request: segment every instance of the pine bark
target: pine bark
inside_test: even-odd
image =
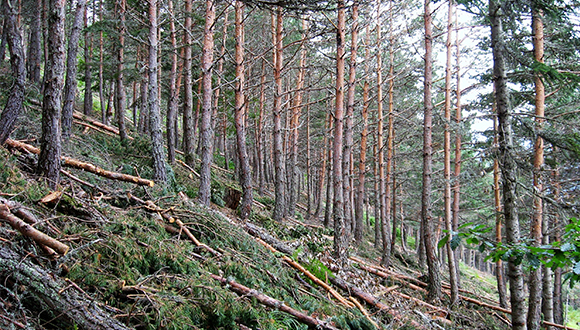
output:
[[[456,125],[455,140],[454,178],[453,183],[453,214],[452,225],[453,231],[457,231],[459,226],[459,222],[461,195],[461,158],[462,148],[461,144],[462,137],[461,128],[462,116],[461,93],[460,48],[458,20],[458,12],[456,7],[455,13],[456,45],[456,68],[457,72],[456,81],[456,106],[455,121]],[[459,268],[459,253],[454,253],[457,277],[456,278],[458,287],[460,287],[461,280]]]
[[[48,184],[51,189],[55,189],[59,183],[61,166],[60,161],[62,147],[61,142],[61,123],[60,123],[62,104],[62,92],[64,85],[63,79],[65,66],[65,14],[66,0],[49,0],[48,9],[48,29],[47,48],[48,56],[45,69],[43,102],[42,107],[42,122],[40,146],[40,152],[38,164],[38,172],[48,180]]]
[[[544,207],[542,198],[543,190],[542,173],[544,162],[544,139],[539,135],[536,139],[534,147],[533,172],[533,185],[534,189],[533,206],[533,212],[531,226],[531,231],[532,245],[538,247],[543,244]],[[530,274],[529,285],[529,298],[527,324],[529,330],[534,330],[539,329],[539,324],[541,320],[542,302],[542,298],[546,299],[544,306],[552,306],[550,289],[551,279],[551,273],[549,267],[539,267]],[[532,10],[532,31],[534,58],[537,62],[544,63],[544,37],[543,14],[541,10],[534,8]],[[535,90],[535,117],[536,127],[541,131],[545,118],[545,90],[541,75],[537,74],[534,78]],[[544,320],[551,322],[553,321],[552,308],[545,308]],[[542,270],[545,272],[542,277]]]
[[[445,89],[445,106],[444,115],[445,119],[444,128],[444,179],[445,183],[444,198],[444,212],[446,229],[449,236],[453,233],[452,205],[451,172],[451,130],[450,126],[451,120],[451,80],[452,76],[451,69],[452,50],[451,45],[453,21],[453,11],[455,7],[453,0],[449,0],[448,5],[447,37],[446,44],[447,57],[446,62]],[[446,245],[451,294],[451,305],[454,305],[458,299],[458,292],[457,273],[454,252],[451,247],[450,238]]]
[[[334,257],[340,260],[347,258],[348,240],[348,229],[346,225],[344,211],[343,173],[342,169],[343,155],[344,105],[344,100],[345,48],[345,6],[344,1],[339,0],[337,4],[338,9],[337,34],[336,69],[336,99],[334,116],[333,155],[333,179],[334,199],[333,208],[334,230]]]
[[[183,68],[184,72],[183,111],[183,149],[185,156],[185,162],[190,166],[195,166],[194,153],[195,149],[194,136],[195,133],[193,115],[193,84],[192,61],[192,39],[190,33],[193,27],[192,20],[193,11],[192,8],[192,0],[185,0],[184,5],[185,13],[183,41],[184,43],[184,64]]]
[[[500,6],[495,0],[489,0],[489,11],[491,27],[491,40],[494,64],[493,71],[495,91],[495,99],[497,104],[499,144],[499,157],[502,174],[504,218],[506,227],[506,240],[508,245],[518,244],[521,238],[518,215],[516,204],[516,189],[517,181],[515,157],[513,149],[513,134],[511,125],[512,117],[509,104],[505,63],[505,46],[503,38],[502,17]],[[517,262],[516,257],[512,256],[508,261],[508,274],[510,285],[510,299],[512,310],[512,330],[526,330],[526,311],[522,267]]]
[[[171,164],[175,164],[175,154],[177,122],[176,121],[177,118],[179,91],[177,87],[177,77],[178,61],[177,46],[175,22],[173,4],[173,0],[168,0],[168,10],[170,14],[170,21],[171,61],[171,70],[169,74],[169,95],[167,107],[166,129],[168,162]]]
[[[71,134],[73,117],[73,113],[77,91],[77,56],[78,48],[83,22],[83,16],[86,4],[86,0],[77,0],[74,18],[68,42],[66,74],[63,100],[62,119],[61,117],[63,139],[68,140]]]
[[[103,32],[101,29],[99,32],[99,73],[98,71],[99,83],[98,88],[100,104],[102,123],[106,125],[108,122],[106,113],[105,109],[106,103],[106,99],[104,93],[105,86],[104,85],[104,69],[103,65],[104,49],[104,43]],[[103,19],[103,0],[99,0],[99,20],[102,21]]]
[[[83,329],[106,330],[120,330],[131,329],[107,313],[100,304],[96,303],[93,299],[75,290],[69,283],[30,261],[30,260],[3,245],[0,249],[0,271],[3,283],[19,283],[26,284],[26,293],[28,302],[32,301],[33,308],[40,311],[50,310],[58,317],[54,321],[63,324],[68,328],[78,327]],[[6,277],[11,277],[10,281],[6,281]]]
[[[431,92],[432,84],[432,48],[433,36],[432,13],[430,7],[431,0],[425,0],[424,7],[425,43],[425,55],[424,100],[423,162],[423,177],[422,200],[421,216],[422,222],[422,239],[425,250],[429,276],[428,287],[428,301],[439,301],[441,294],[441,284],[439,268],[436,252],[436,248],[433,241],[434,221],[432,217],[431,191],[432,181],[432,125],[433,109]]]
[[[285,189],[285,164],[283,148],[282,117],[282,102],[283,90],[281,73],[283,64],[283,42],[282,38],[283,28],[283,20],[282,9],[277,9],[275,23],[273,24],[274,48],[274,79],[275,83],[273,117],[273,146],[275,177],[274,183],[275,193],[275,202],[273,214],[274,221],[282,221],[286,214],[287,207]]]
[[[88,24],[88,11],[87,6],[85,6],[84,15],[84,30],[85,28],[84,37],[85,41],[84,50],[84,55],[85,67],[84,78],[85,86],[83,108],[83,113],[86,115],[92,115],[93,107],[92,77],[92,48],[93,38],[91,33],[87,30]]]
[[[161,121],[159,101],[158,76],[158,37],[157,4],[158,0],[149,0],[149,56],[148,60],[149,80],[149,89],[148,93],[149,109],[149,116],[152,158],[153,158],[154,180],[163,183],[167,182],[167,177],[163,138],[161,126]]]
[[[352,215],[354,206],[350,197],[353,191],[353,171],[351,170],[353,161],[353,147],[354,143],[353,134],[353,120],[355,101],[356,77],[356,73],[358,45],[358,31],[359,27],[358,20],[359,13],[358,5],[358,1],[355,1],[352,6],[351,48],[349,66],[349,71],[347,95],[347,102],[346,111],[344,119],[344,134],[343,167],[343,174],[344,178],[343,183],[345,225],[350,229],[349,232],[351,238],[356,230],[356,222]]]
[[[17,23],[15,4],[8,0],[4,3],[5,13],[5,24],[7,43],[9,48],[11,68],[14,81],[4,108],[0,117],[0,146],[4,143],[11,133],[15,125],[22,110],[25,93],[26,70],[24,52],[22,41]]]
[[[211,166],[213,159],[213,144],[214,134],[212,122],[213,107],[212,100],[213,95],[212,84],[212,72],[213,58],[214,38],[215,5],[213,0],[206,0],[205,22],[201,69],[203,75],[202,80],[203,88],[202,113],[200,131],[200,153],[201,159],[200,178],[200,182],[198,200],[204,205],[209,206],[211,194]]]
[[[503,210],[501,202],[500,177],[499,159],[495,156],[493,169],[494,177],[494,200],[496,220],[495,218],[495,240],[497,244],[501,244],[502,240],[502,220]],[[504,275],[504,269],[503,262],[500,258],[495,264],[495,268],[499,301],[501,308],[507,308],[508,306],[506,296],[506,289]],[[495,134],[494,141],[494,148],[498,149],[497,119],[494,119],[494,130]],[[494,113],[497,113],[495,102],[494,100]]]
[[[235,106],[234,121],[236,130],[237,148],[240,167],[240,184],[242,188],[242,201],[240,207],[240,216],[244,221],[249,218],[253,201],[253,192],[251,171],[250,166],[246,143],[246,125],[245,121],[246,115],[246,105],[244,91],[245,86],[244,45],[245,34],[243,21],[244,17],[244,4],[239,0],[235,1],[235,28],[236,46],[235,50],[236,72]]]
[[[26,59],[26,67],[28,80],[35,85],[40,85],[41,79],[42,43],[42,33],[41,29],[42,15],[42,0],[36,0],[32,8],[32,15],[30,26],[30,35],[28,43],[28,55]]]
[[[392,201],[393,199],[390,182],[393,172],[393,155],[394,133],[394,78],[394,51],[393,47],[394,41],[392,33],[392,25],[394,24],[392,16],[393,6],[392,8],[393,1],[389,1],[389,14],[390,18],[389,31],[389,63],[388,102],[387,140],[386,147],[387,151],[385,173],[385,195],[384,199],[385,219],[383,226],[385,232],[384,236],[389,236],[389,239],[384,239],[382,249],[381,264],[386,267],[388,267],[390,263],[391,253],[391,246],[395,243],[391,240],[395,238],[396,232],[390,234],[387,228],[389,228],[388,221],[392,220],[393,224],[392,228],[394,229],[394,218],[391,219],[392,207]]]
[[[126,0],[118,0],[118,13],[119,23],[118,32],[119,36],[117,54],[117,77],[115,86],[116,90],[116,96],[115,105],[117,122],[119,129],[119,136],[122,144],[127,143],[127,136],[125,126],[125,106],[126,100],[124,80],[125,61],[124,57],[125,37],[126,29],[125,22]]]
[[[289,190],[288,209],[288,213],[290,217],[294,217],[296,208],[299,198],[298,188],[299,182],[298,156],[299,152],[299,133],[300,117],[303,106],[303,91],[305,79],[307,49],[305,43],[302,43],[300,51],[300,55],[296,90],[293,102],[290,124],[289,153],[288,190]],[[302,38],[306,40],[308,33],[308,27],[306,19],[302,19]]]
[[[354,234],[354,238],[357,243],[361,243],[364,232],[364,227],[363,220],[364,214],[365,192],[366,160],[367,147],[368,127],[369,90],[369,83],[366,78],[363,85],[363,103],[361,111],[362,121],[362,128],[360,140],[360,158],[358,166],[358,178],[357,197],[355,207],[355,211],[356,225]],[[370,48],[369,35],[370,37],[368,26],[366,29],[365,50],[365,76],[368,76],[369,72]]]

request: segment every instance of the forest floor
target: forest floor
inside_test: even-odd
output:
[[[318,219],[303,221],[302,215],[279,224],[270,218],[273,201],[271,196],[257,196],[250,222],[241,222],[231,207],[239,190],[231,172],[214,166],[212,174],[212,207],[208,208],[195,204],[198,182],[195,170],[176,162],[168,186],[146,187],[102,177],[79,169],[65,167],[58,195],[54,194],[34,173],[35,156],[21,149],[0,149],[0,196],[4,201],[0,206],[12,203],[7,212],[21,217],[19,210],[28,214],[34,228],[71,248],[65,256],[24,235],[4,219],[0,227],[0,329],[126,329],[307,329],[507,329],[510,315],[498,309],[493,281],[482,281],[480,276],[489,276],[462,266],[462,302],[450,307],[447,293],[435,304],[426,303],[426,284],[419,280],[426,270],[418,265],[414,251],[398,249],[388,270],[378,265],[379,256],[369,232],[362,246],[351,246],[349,260],[341,265],[332,258],[332,230],[323,227]],[[115,137],[85,125],[88,121],[79,119],[70,141],[65,144],[64,155],[113,171],[146,178],[151,176],[148,141],[137,137],[123,147]],[[13,135],[13,139],[35,144],[39,136],[38,120],[31,119],[21,124]],[[27,117],[39,116],[38,110],[28,110]]]

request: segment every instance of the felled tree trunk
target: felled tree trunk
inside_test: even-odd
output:
[[[49,319],[52,325],[57,325],[62,328],[73,328],[97,330],[104,329],[118,330],[131,329],[106,313],[103,308],[90,297],[62,279],[51,272],[37,265],[5,246],[0,246],[0,280],[4,283],[12,283],[26,288],[26,295],[34,301],[28,308],[40,311]]]

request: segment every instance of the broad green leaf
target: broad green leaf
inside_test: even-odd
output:
[[[447,235],[443,237],[438,243],[438,248],[440,249],[444,247],[447,243],[449,239],[449,235]]]

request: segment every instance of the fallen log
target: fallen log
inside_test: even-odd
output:
[[[181,220],[177,219],[176,220],[175,222],[186,235],[189,239],[193,241],[195,245],[206,250],[210,253],[215,256],[219,256],[222,254],[220,253],[209,246],[205,244],[200,242],[183,223]]]
[[[385,311],[395,319],[399,321],[406,321],[410,323],[410,325],[418,329],[426,328],[415,321],[411,320],[405,320],[403,316],[400,313],[389,306],[381,302],[380,299],[341,279],[337,277],[329,278],[330,282],[344,291],[347,292],[364,301],[368,304],[382,311]]]
[[[272,246],[278,251],[283,253],[287,255],[292,255],[295,251],[289,247],[285,244],[272,236],[265,231],[265,230],[258,226],[250,223],[245,223],[243,226],[244,230],[250,234],[251,236],[259,238],[266,242]]]
[[[387,279],[391,279],[397,281],[410,288],[414,290],[419,291],[425,293],[427,292],[427,290],[423,288],[408,282],[392,274],[389,274],[385,272],[360,264],[358,265],[361,269],[366,271],[377,276]]]
[[[343,297],[335,290],[319,279],[301,265],[285,255],[283,255],[282,259],[291,266],[300,271],[309,278],[315,283],[320,286],[333,296],[340,302],[344,305],[350,308],[355,306],[350,302]],[[276,254],[281,253],[273,247],[258,237],[255,237],[255,239],[273,253]]]
[[[0,204],[2,204],[6,205],[11,213],[17,216],[22,219],[27,223],[30,224],[34,224],[38,222],[38,219],[29,210],[19,203],[14,201],[5,199],[0,197]]]
[[[340,302],[344,305],[350,308],[354,307],[353,303],[347,300],[335,290],[327,284],[319,279],[301,265],[285,255],[281,257],[284,261],[296,269],[300,271],[309,278],[315,283],[323,288]]]
[[[84,132],[88,132],[88,129],[91,129],[109,136],[115,137],[116,136],[115,134],[110,132],[111,131],[104,130],[98,127],[92,125],[88,123],[82,122],[84,121],[74,120],[73,123],[79,125],[83,126],[85,127],[85,131],[84,129],[83,134],[87,134]]]
[[[9,223],[13,228],[17,230],[23,235],[28,237],[32,239],[39,244],[45,246],[49,247],[60,254],[64,255],[68,252],[70,248],[66,245],[43,233],[33,227],[11,213],[9,208],[4,204],[0,204],[0,219],[2,219]]]
[[[136,201],[146,206],[149,211],[156,212],[160,216],[168,221],[168,222],[177,224],[180,228],[175,230],[179,230],[185,233],[188,238],[193,241],[195,245],[206,250],[215,256],[220,256],[220,253],[209,246],[201,242],[194,236],[186,225],[182,221],[167,214],[164,209],[163,209],[158,206],[153,202],[149,200],[146,201],[135,196],[130,193],[127,193],[128,198]],[[166,230],[171,231],[166,225],[165,227]]]
[[[424,301],[405,294],[400,292],[395,291],[391,291],[390,294],[393,294],[401,297],[407,300],[409,300],[417,304],[430,309],[439,313],[441,313],[440,317],[445,317],[448,313],[449,312],[441,308],[428,303]],[[447,320],[446,319],[447,323],[452,324],[451,321]]]
[[[242,296],[252,297],[262,304],[289,314],[293,316],[296,320],[313,328],[320,329],[336,330],[336,328],[328,324],[306,314],[300,311],[294,309],[288,306],[282,301],[275,299],[257,291],[258,290],[251,289],[236,282],[217,275],[211,274],[210,276],[215,280],[226,286],[231,290]]]
[[[7,284],[7,278],[26,288],[25,292],[27,299],[21,301],[30,309],[39,313],[50,310],[54,316],[45,326],[49,327],[90,329],[99,330],[126,330],[130,328],[115,319],[102,308],[102,304],[96,303],[93,297],[86,296],[85,292],[80,292],[68,283],[51,272],[32,262],[6,246],[0,246],[0,273],[1,283]]]
[[[115,172],[105,170],[95,165],[77,160],[66,156],[60,157],[64,161],[64,165],[75,168],[80,169],[111,179],[133,183],[140,185],[154,187],[154,181],[126,174]],[[7,139],[5,144],[11,147],[24,150],[34,154],[39,154],[40,150],[33,146],[17,141],[11,139]]]
[[[117,128],[106,125],[97,120],[91,118],[85,115],[75,111],[73,114],[73,118],[79,120],[85,121],[89,123],[93,126],[100,129],[107,131],[114,134],[118,136],[120,133],[118,129]],[[135,138],[128,136],[126,137],[130,140],[132,140]],[[82,123],[81,122],[82,125],[87,126],[86,124]]]

